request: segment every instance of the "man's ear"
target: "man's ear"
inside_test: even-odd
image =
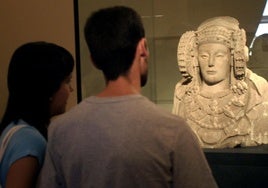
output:
[[[146,59],[149,55],[149,50],[148,49],[147,40],[144,38],[142,38],[139,43],[138,47],[139,49],[139,53],[141,57],[146,57]]]

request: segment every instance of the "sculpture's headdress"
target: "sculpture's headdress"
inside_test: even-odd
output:
[[[198,68],[197,55],[197,46],[204,43],[208,43],[212,42],[221,43],[228,47],[231,51],[233,59],[232,63],[234,75],[235,78],[240,80],[244,78],[245,75],[246,63],[248,61],[248,57],[246,43],[246,35],[244,29],[239,29],[239,22],[234,18],[226,16],[218,17],[211,18],[205,21],[198,27],[197,31],[189,31],[183,34],[179,41],[177,55],[179,67],[183,77],[187,79],[198,76],[194,74],[199,74]]]

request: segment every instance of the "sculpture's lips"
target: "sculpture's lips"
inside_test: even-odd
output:
[[[207,72],[206,70],[206,73],[212,75],[216,74],[216,71],[212,70],[208,70]]]

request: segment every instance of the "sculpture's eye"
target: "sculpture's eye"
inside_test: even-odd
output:
[[[220,53],[216,54],[216,57],[219,58],[225,57],[224,56],[224,54]]]
[[[208,59],[210,57],[206,54],[200,54],[199,57],[204,60]]]

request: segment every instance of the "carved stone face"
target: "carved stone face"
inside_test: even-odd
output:
[[[200,68],[202,80],[206,85],[212,85],[219,84],[227,86],[229,85],[229,79],[231,71],[230,63],[231,56],[229,48],[228,49],[225,45],[218,43],[203,43],[205,44],[201,44],[198,48],[198,60]]]

